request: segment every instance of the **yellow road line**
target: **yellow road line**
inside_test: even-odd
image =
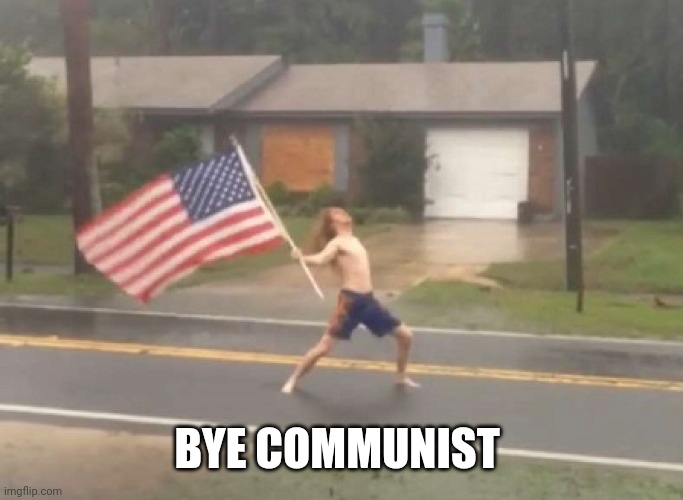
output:
[[[152,356],[263,364],[295,365],[301,360],[300,356],[252,352],[167,346],[148,344],[97,341],[61,338],[54,336],[45,337],[35,336],[0,335],[0,346],[45,348],[127,354],[139,354]],[[683,381],[652,380],[631,378],[611,377],[545,372],[524,371],[448,365],[412,364],[408,367],[411,374],[417,375],[542,383],[676,392],[683,392]],[[318,363],[319,367],[348,370],[390,372],[395,370],[395,363],[367,360],[332,358],[324,358]]]

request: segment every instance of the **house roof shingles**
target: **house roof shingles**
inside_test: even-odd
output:
[[[280,56],[162,56],[158,57],[95,57],[91,59],[91,69],[94,106],[98,108],[116,108],[184,110],[206,110],[230,108],[239,99],[231,100],[231,96],[241,97],[249,92],[254,82],[264,78],[264,74],[276,72],[281,62]],[[56,79],[59,88],[66,89],[66,71],[64,58],[33,58],[28,69],[34,75]]]
[[[561,109],[561,79],[559,62],[518,62],[502,63],[481,62],[475,63],[347,64],[325,65],[293,65],[275,81],[235,109],[246,114],[333,114],[357,113],[416,114],[468,114],[559,113]],[[596,67],[595,62],[578,62],[577,67],[577,92],[582,95]]]
[[[235,111],[242,115],[341,115],[364,113],[418,115],[497,114],[555,114],[561,112],[560,67],[559,62],[480,62],[379,64],[337,64],[293,65],[286,69],[280,56],[161,56],[157,57],[95,57],[91,59],[94,105],[98,108],[123,108],[178,112]],[[59,88],[66,88],[66,71],[64,58],[34,58],[28,70],[36,76],[56,77]],[[595,62],[578,62],[577,67],[577,84],[579,96],[583,93],[596,67]]]

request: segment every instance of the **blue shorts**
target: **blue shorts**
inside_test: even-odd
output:
[[[394,331],[401,323],[398,319],[391,315],[379,302],[372,293],[360,293],[343,290],[339,293],[336,310],[329,323],[329,332],[333,337],[344,340],[350,339],[352,333],[361,323],[376,336],[381,337]]]

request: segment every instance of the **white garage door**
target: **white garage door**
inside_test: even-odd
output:
[[[528,190],[529,138],[528,128],[435,128],[427,131],[428,154],[433,158],[425,177],[426,217],[445,218],[513,219],[517,217],[518,202],[527,200]]]

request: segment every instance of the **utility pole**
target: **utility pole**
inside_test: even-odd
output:
[[[94,167],[94,128],[88,20],[90,4],[90,0],[59,0],[64,33],[64,49],[66,64],[69,135],[71,153],[72,189],[72,210],[74,227],[78,228],[93,217],[92,183]],[[75,258],[74,263],[75,275],[90,272],[93,270],[75,246]]]
[[[566,255],[566,282],[568,291],[577,291],[577,312],[583,312],[583,296],[584,290],[582,252],[582,236],[579,163],[578,144],[577,84],[573,43],[572,10],[573,0],[559,0],[560,33],[562,38],[561,63],[562,114],[563,118],[564,152],[565,233]]]

